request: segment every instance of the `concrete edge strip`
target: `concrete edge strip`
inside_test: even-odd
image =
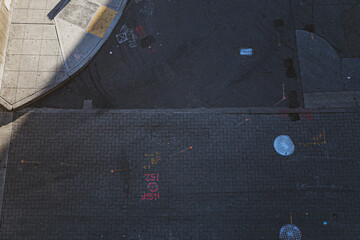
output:
[[[0,103],[9,111],[18,109],[42,97],[61,86],[69,80],[78,72],[87,65],[90,61],[97,53],[106,41],[110,36],[115,27],[119,21],[125,8],[127,1],[123,1],[123,2],[119,10],[104,36],[96,46],[92,52],[79,64],[76,66],[79,66],[75,69],[70,70],[70,72],[66,72],[67,78],[53,85],[51,85],[39,91],[38,91],[31,95],[11,105],[12,104],[6,103],[8,104],[2,102],[0,97]]]
[[[326,106],[332,106],[337,108],[350,107],[355,107],[353,108],[359,107],[360,91],[340,91],[338,92],[322,92],[304,93],[304,99],[305,107],[314,108],[323,108]]]
[[[0,128],[6,128],[4,129],[0,129],[1,135],[2,136],[6,135],[6,139],[7,143],[5,143],[6,147],[5,148],[5,156],[0,156],[3,159],[0,159],[1,164],[0,169],[0,218],[1,220],[2,207],[3,203],[3,199],[5,191],[6,177],[6,172],[8,160],[9,152],[11,143],[12,135],[12,127],[13,117],[13,113],[6,113],[9,114],[10,122],[7,124],[10,126],[1,126]],[[7,133],[3,134],[3,131],[7,131],[8,129],[9,133]]]
[[[6,100],[0,96],[0,102],[1,106],[3,106],[6,110],[11,111],[13,110],[13,106]]]
[[[87,56],[86,57],[81,64],[78,64],[78,67],[75,69],[71,69],[67,74],[70,76],[74,75],[76,73],[82,68],[86,66],[92,58],[93,58],[110,36],[113,31],[115,27],[119,21],[123,13],[127,1],[123,1],[123,3],[115,17],[103,37],[100,41],[96,46],[92,52],[92,54],[90,54]]]
[[[54,25],[57,39],[59,46],[60,51],[63,62],[63,66],[65,67],[65,73],[68,77],[68,66],[66,61],[65,60],[65,56],[66,56],[62,45],[60,43],[59,31],[57,27],[57,21],[62,21],[56,18],[54,18]]]
[[[318,109],[301,109],[279,108],[253,107],[255,108],[220,108],[208,109],[204,108],[188,109],[126,109],[64,109],[42,108],[25,108],[18,111],[20,113],[62,113],[74,113],[97,114],[111,113],[130,114],[164,114],[168,113],[173,114],[182,114],[186,113],[191,114],[203,114],[201,113],[210,114],[262,114],[271,115],[293,113],[305,113],[319,114],[334,113],[360,113],[360,108],[340,108]]]

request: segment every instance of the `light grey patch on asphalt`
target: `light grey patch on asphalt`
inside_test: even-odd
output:
[[[301,71],[301,76],[303,84],[303,89],[304,93],[319,92],[326,92],[343,91],[343,83],[341,79],[340,62],[340,58],[336,52],[328,42],[317,35],[316,34],[301,30],[297,30],[296,33],[299,59]]]
[[[360,91],[343,91],[339,92],[330,92],[308,93],[304,93],[304,97],[305,107],[308,108],[317,108],[321,109],[328,108],[346,108],[359,107],[360,95]]]
[[[115,36],[119,44],[122,44],[128,41],[129,44],[128,44],[130,48],[134,48],[137,47],[136,41],[138,38],[135,33],[134,30],[135,29],[129,28],[126,26],[128,25],[123,25],[121,29],[120,28],[120,33]]]
[[[343,59],[342,60],[341,66],[342,74],[342,79],[344,83],[345,87],[345,90],[352,91],[360,91],[360,58],[345,58]]]
[[[85,110],[92,109],[93,108],[92,104],[92,100],[84,100],[83,109],[87,109]]]
[[[58,18],[60,18],[70,23],[80,27],[83,29],[87,29],[86,28],[92,19],[94,15],[99,7],[100,6],[92,2],[85,0],[78,0],[76,1],[70,1],[62,11],[58,14]]]
[[[301,240],[301,233],[300,229],[296,226],[292,224],[286,224],[288,225],[284,225],[280,230],[280,234],[279,238],[282,240]]]
[[[146,0],[144,3],[144,5],[142,9],[140,9],[140,13],[147,15],[152,15],[155,9],[155,4],[153,0]]]
[[[294,153],[295,147],[293,142],[289,136],[285,135],[281,135],[277,137],[274,142],[274,148],[278,154],[282,155],[283,156],[288,156]]]

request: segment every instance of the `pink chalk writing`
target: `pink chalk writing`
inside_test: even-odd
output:
[[[147,187],[150,192],[146,193],[147,192],[144,192],[141,198],[143,199],[141,200],[155,200],[159,199],[159,184],[157,183],[159,180],[159,174],[153,173],[151,174],[144,174],[146,181],[148,182]]]
[[[159,193],[147,193],[143,192],[145,193],[142,195],[142,200],[155,200],[159,199],[160,195],[159,197]]]
[[[156,180],[157,182],[159,179],[159,174],[144,174],[146,177],[146,179],[149,183],[149,181],[153,181],[152,182]]]
[[[159,190],[159,187],[157,183],[153,182],[152,182],[148,184],[148,188],[150,192],[155,192]]]

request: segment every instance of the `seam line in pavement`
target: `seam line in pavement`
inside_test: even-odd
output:
[[[44,108],[40,109],[28,108],[24,108],[15,112],[22,113],[32,112],[35,113],[70,113],[74,112],[79,113],[96,113],[100,114],[107,113],[165,113],[177,113],[181,114],[186,113],[192,113],[196,114],[201,113],[229,114],[268,114],[266,115],[275,114],[298,113],[305,113],[310,112],[314,114],[320,113],[360,113],[360,108],[340,108],[318,109],[312,109],[308,108],[304,109],[278,108],[227,108],[205,109],[94,109],[62,109]]]

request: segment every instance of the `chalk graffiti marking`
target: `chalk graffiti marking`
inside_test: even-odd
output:
[[[140,25],[139,27],[136,27],[136,31],[138,34],[140,38],[140,40],[142,47],[147,49],[148,53],[151,54],[151,53],[155,54],[156,52],[152,45],[155,41],[155,39],[154,37],[150,35],[148,36],[145,30],[144,31],[144,27]]]
[[[251,119],[247,118],[243,121],[238,123],[238,125],[241,125],[245,123]]]
[[[144,164],[143,169],[150,169],[152,165],[160,164],[158,163],[161,161],[160,154],[161,153],[157,152],[154,154],[144,154],[144,156],[150,158],[150,164],[145,165]]]
[[[138,38],[135,33],[133,29],[127,27],[127,25],[123,25],[121,29],[120,28],[120,33],[116,35],[117,42],[120,44],[123,44],[127,42],[130,43],[127,45],[131,48],[133,48],[137,47],[136,41]]]
[[[153,0],[146,0],[144,3],[144,5],[142,9],[140,9],[140,13],[147,15],[152,15],[155,9],[155,2],[154,4]]]
[[[150,192],[155,192],[159,190],[159,187],[157,183],[153,182],[152,182],[148,184],[148,188]]]
[[[155,175],[157,174],[144,174],[146,177],[146,181],[150,182],[148,181],[150,181],[154,182],[155,180],[158,181],[159,179],[159,174]]]
[[[184,149],[180,151],[170,155],[169,157],[172,157],[179,154],[184,152],[188,150],[190,150],[194,147],[191,146],[189,147]]]
[[[274,107],[278,105],[282,102],[286,100],[287,99],[285,95],[285,85],[283,82],[282,87],[283,91],[283,95],[281,100],[275,104],[274,103]]]
[[[35,167],[35,168],[40,164],[42,163],[38,161],[27,161],[21,160],[20,163],[23,164],[27,164],[34,165]],[[77,165],[73,164],[65,163],[61,162],[55,165],[68,166],[77,167]]]
[[[159,192],[159,186],[157,182],[159,181],[159,174],[154,174],[154,173],[152,174],[144,174],[145,178],[146,176],[146,181],[150,183],[147,184],[147,189],[151,192],[144,192],[141,198],[143,199],[141,200],[155,200],[159,199],[160,196],[158,190]]]
[[[159,193],[147,193],[147,195],[144,191],[144,194],[142,196],[142,200],[155,200],[159,199],[160,195],[159,197]]]
[[[298,145],[308,146],[309,145],[317,145],[326,144],[325,134],[325,130],[323,128],[323,132],[318,135],[313,137],[313,142],[311,143],[298,143]]]
[[[81,59],[83,59],[85,55],[76,53],[74,54],[73,55],[77,62],[81,62]]]
[[[127,170],[130,170],[130,168],[123,168],[119,169],[115,169],[108,171],[111,173],[119,172]]]

